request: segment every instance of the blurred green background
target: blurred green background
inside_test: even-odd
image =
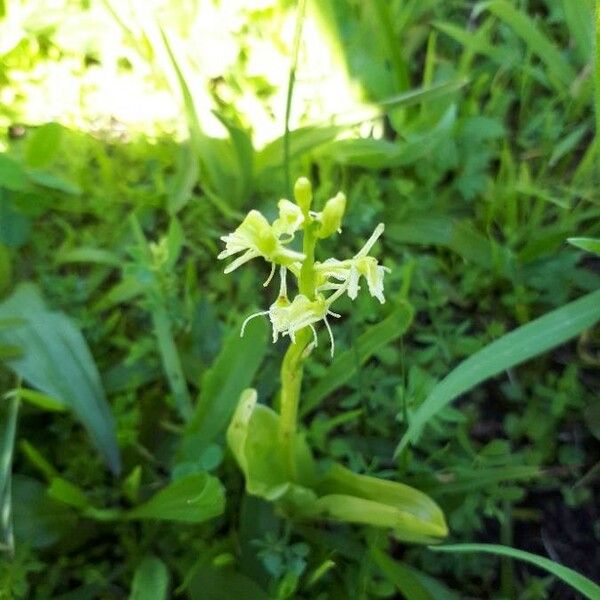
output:
[[[269,271],[261,262],[225,277],[216,258],[224,236],[254,207],[274,219],[277,199],[289,196],[296,176],[311,177],[318,208],[341,188],[349,198],[344,232],[326,244],[335,256],[353,256],[380,221],[387,225],[378,256],[390,271],[383,308],[367,294],[340,306],[343,318],[335,321],[336,354],[353,366],[335,388],[325,385],[333,364],[323,343],[307,368],[303,416],[307,439],[319,457],[333,457],[355,471],[409,483],[433,496],[447,514],[452,541],[502,543],[549,557],[594,579],[599,574],[600,340],[598,326],[479,385],[435,415],[417,441],[394,459],[394,448],[432,389],[451,369],[501,335],[600,287],[599,256],[566,243],[568,237],[600,238],[600,61],[596,60],[599,14],[593,0],[306,0],[66,1],[0,0],[0,424],[1,598],[203,599],[502,598],[567,600],[582,597],[544,571],[481,554],[456,555],[390,542],[384,531],[286,520],[267,503],[249,496],[222,437],[241,389],[253,385],[267,404],[275,398],[284,343],[270,344],[266,323],[255,322],[240,340],[240,322],[274,300],[261,286]],[[407,301],[416,311],[409,329],[393,325]],[[177,408],[191,404],[191,418],[183,420]],[[377,341],[364,356],[358,350],[369,338]]]

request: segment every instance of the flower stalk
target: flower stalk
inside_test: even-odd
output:
[[[303,362],[306,355],[305,350],[311,342],[311,334],[309,329],[305,328],[298,335],[295,342],[291,343],[287,350],[282,362],[281,373],[280,413],[279,428],[279,441],[289,478],[292,482],[297,480],[294,440],[296,435],[301,386],[303,375]]]
[[[271,272],[264,286],[270,283],[279,267],[280,286],[278,296],[268,310],[262,310],[249,316],[242,325],[241,336],[250,320],[259,316],[268,316],[273,326],[273,343],[277,341],[280,335],[289,337],[291,341],[281,365],[280,416],[278,431],[278,441],[290,482],[297,479],[294,441],[297,437],[297,424],[304,360],[319,342],[315,324],[323,322],[330,337],[332,356],[334,351],[334,338],[327,316],[341,316],[331,310],[331,305],[345,293],[354,301],[360,289],[360,278],[366,280],[369,292],[381,302],[385,301],[383,294],[383,278],[388,269],[380,265],[369,253],[384,230],[383,224],[378,225],[362,249],[352,259],[340,260],[333,257],[318,263],[315,255],[317,242],[339,232],[346,205],[346,196],[341,192],[326,202],[322,212],[312,211],[313,198],[311,184],[307,178],[299,178],[294,187],[294,203],[284,198],[278,202],[279,216],[272,224],[258,211],[252,210],[235,231],[221,238],[227,245],[217,258],[237,257],[225,268],[225,273],[229,273],[250,260],[261,257],[272,265]],[[298,292],[291,300],[288,296],[288,273],[294,277]],[[288,247],[298,232],[302,233],[302,253]]]

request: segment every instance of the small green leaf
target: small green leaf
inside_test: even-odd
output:
[[[86,247],[83,246],[59,251],[55,257],[55,261],[59,264],[75,263],[79,262],[86,263],[92,263],[105,265],[113,267],[122,267],[122,260],[115,254],[102,248]]]
[[[28,173],[30,180],[40,186],[58,191],[70,195],[80,196],[83,190],[76,184],[57,175],[47,172],[30,170]]]
[[[47,491],[49,497],[55,500],[81,510],[84,510],[92,506],[89,500],[83,491],[76,485],[60,477],[53,477],[51,480],[50,485]]]
[[[527,552],[509,547],[492,544],[456,544],[434,547],[430,547],[431,550],[443,552],[470,553],[474,553],[481,552],[505,556],[530,563],[550,573],[563,581],[590,600],[598,600],[600,597],[600,586],[599,586],[581,574],[550,559]]]
[[[199,162],[197,157],[188,143],[181,146],[178,154],[175,174],[169,182],[168,188],[169,192],[167,203],[169,214],[174,215],[178,213],[188,202],[192,196],[194,188],[198,180],[199,172]]]
[[[41,409],[57,412],[61,412],[65,411],[67,407],[63,401],[45,394],[29,389],[24,388],[16,390],[12,390],[5,395],[5,398],[9,398],[18,397]]]
[[[169,579],[169,573],[167,567],[164,562],[155,556],[150,555],[145,557],[136,569],[132,584],[129,600],[166,600],[168,591]]]
[[[394,452],[396,457],[410,442],[414,443],[429,420],[456,398],[485,380],[565,342],[596,323],[600,318],[600,290],[586,295],[527,324],[503,336],[476,353],[457,366],[452,372],[439,382],[413,415],[408,428]]]
[[[128,511],[125,516],[128,519],[154,519],[193,523],[200,523],[223,513],[225,500],[223,488],[219,480],[205,473],[190,475],[172,482],[153,496],[143,504]]]

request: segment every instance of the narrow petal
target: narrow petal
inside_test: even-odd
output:
[[[248,249],[244,254],[240,256],[227,266],[224,271],[225,274],[231,273],[233,271],[243,264],[259,256],[258,252],[252,249]]]

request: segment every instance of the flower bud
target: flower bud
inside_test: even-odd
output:
[[[340,229],[346,206],[346,197],[341,191],[336,196],[328,200],[321,214],[321,226],[317,234],[320,239],[327,238]]]
[[[308,215],[312,201],[312,187],[310,181],[304,177],[297,178],[294,188],[294,194],[296,202],[301,209],[305,217]]]

